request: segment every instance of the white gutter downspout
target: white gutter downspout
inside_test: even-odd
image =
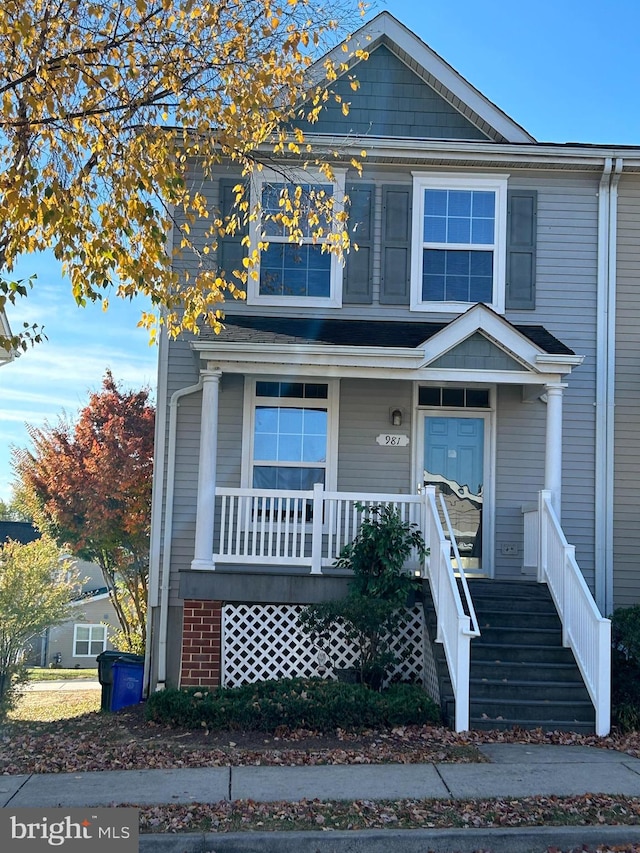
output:
[[[606,158],[599,187],[598,216],[596,382],[595,538],[595,598],[601,613],[608,616],[613,606],[613,464],[614,418],[616,269],[617,213],[617,188],[623,165],[622,159],[616,158],[614,171],[612,158]]]
[[[160,592],[160,609],[158,633],[158,662],[156,692],[166,689],[167,652],[168,610],[173,515],[177,421],[177,415],[180,398],[201,391],[203,386],[202,376],[196,384],[177,390],[171,397],[170,406],[167,463],[167,473],[161,583]]]
[[[610,186],[612,167],[612,158],[606,158],[599,186],[598,199],[597,297],[596,341],[595,456],[595,529],[594,533],[595,581],[595,598],[599,609],[604,613],[605,601],[607,546],[606,534],[607,472],[606,440],[607,428],[607,362],[608,350],[607,341],[608,331],[607,314],[608,306],[609,228]]]
[[[617,225],[618,187],[623,169],[623,158],[616,158],[611,181],[609,205],[608,301],[607,370],[607,422],[606,445],[607,483],[605,495],[606,519],[605,525],[606,543],[604,616],[609,616],[614,610],[614,498],[615,491],[614,466],[615,422],[615,379],[616,357],[616,313],[617,291]]]

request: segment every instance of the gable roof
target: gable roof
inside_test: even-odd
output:
[[[531,143],[536,139],[473,86],[421,39],[388,12],[383,11],[358,30],[348,42],[349,51],[363,50],[371,54],[382,44],[409,68],[419,78],[480,132],[480,137],[498,142]],[[312,75],[318,81],[324,77],[324,61],[329,58],[337,65],[345,62],[345,54],[339,44],[312,67]],[[345,76],[366,61],[354,57]],[[355,104],[357,91],[351,99]]]

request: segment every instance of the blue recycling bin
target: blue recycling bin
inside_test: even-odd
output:
[[[140,703],[142,699],[143,685],[144,663],[123,659],[114,660],[112,665],[113,679],[111,698],[110,711],[117,711],[123,708]]]
[[[98,675],[99,681],[102,687],[101,704],[101,710],[106,711],[112,710],[113,675],[113,664],[118,660],[132,661],[144,665],[144,657],[136,654],[124,652],[117,650],[107,650],[100,653],[96,658],[98,666]]]

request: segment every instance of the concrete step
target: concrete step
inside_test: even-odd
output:
[[[580,672],[572,658],[568,663],[498,660],[479,660],[472,657],[471,666],[472,677],[482,679],[510,680],[536,682],[543,681],[569,683],[575,682],[582,684],[582,678]]]
[[[475,608],[480,629],[494,627],[508,627],[519,628],[523,625],[533,624],[537,628],[558,628],[558,616],[554,606],[549,610],[538,611],[534,612],[519,608],[525,604],[517,602],[512,609],[508,610],[483,609]]]
[[[562,647],[562,631],[560,622],[556,618],[556,626],[552,628],[539,628],[525,622],[518,628],[511,626],[493,626],[481,628],[481,636],[473,641],[477,645],[483,645],[487,644],[507,646],[516,645],[551,646]]]
[[[472,639],[471,646],[471,665],[476,661],[484,661],[521,662],[542,665],[552,663],[575,665],[575,660],[570,649],[557,645],[531,645],[520,643],[515,643],[508,645],[498,642],[484,642],[482,637]]]
[[[588,701],[540,701],[529,699],[513,699],[507,700],[483,698],[476,699],[473,695],[470,704],[470,715],[476,719],[484,717],[495,719],[500,718],[507,718],[517,720],[528,719],[544,725],[550,725],[554,722],[565,721],[571,721],[583,723],[595,723],[595,713],[592,703]]]
[[[535,681],[529,680],[477,678],[472,676],[470,680],[470,694],[474,702],[486,699],[509,701],[517,700],[521,701],[556,702],[585,702],[590,704],[590,697],[583,681]]]

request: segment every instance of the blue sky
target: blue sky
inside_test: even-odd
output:
[[[371,13],[386,9],[417,34],[478,89],[540,141],[640,145],[640,5],[637,0],[611,0],[606,4],[592,0],[539,0],[534,5],[492,0],[388,0],[376,4]],[[36,286],[27,300],[8,315],[15,330],[25,321],[44,323],[48,340],[0,370],[0,498],[8,500],[11,493],[10,445],[29,446],[24,424],[54,423],[63,411],[73,418],[86,401],[90,391],[99,388],[107,366],[126,387],[155,386],[157,350],[148,346],[148,333],[136,327],[140,306],[114,301],[106,314],[97,305],[78,310],[54,260],[46,256],[24,258],[16,276],[38,275]]]

